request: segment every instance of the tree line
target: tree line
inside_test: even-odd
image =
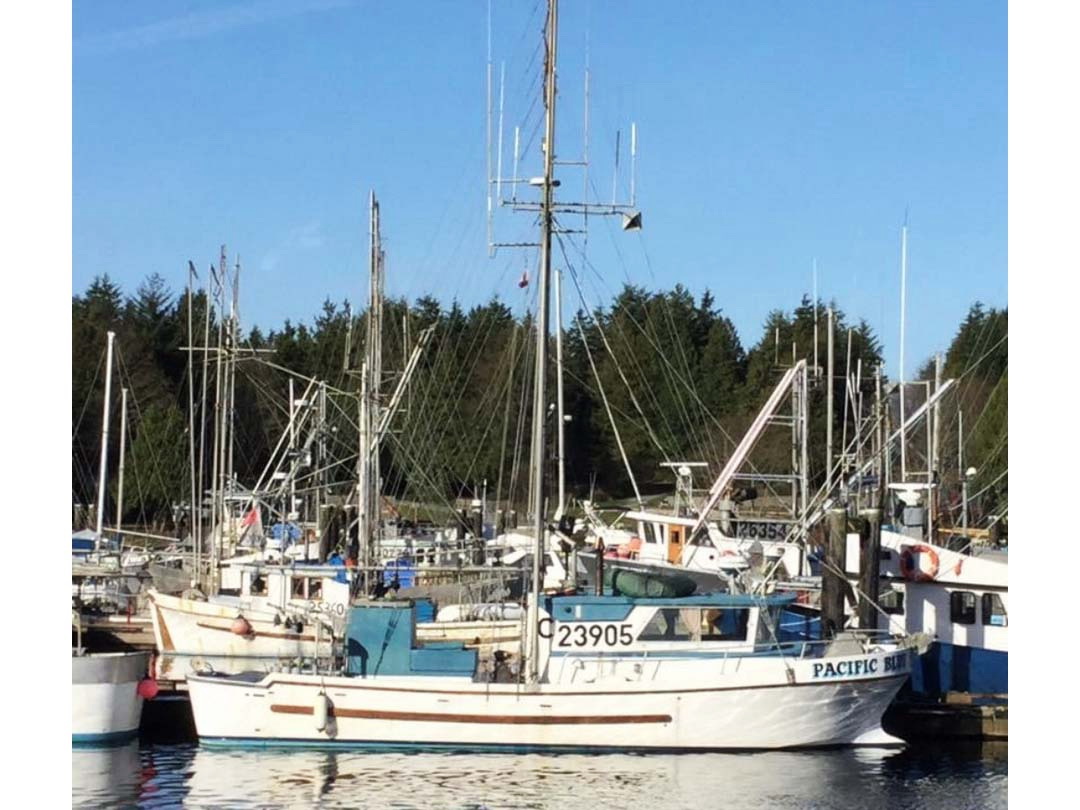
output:
[[[633,495],[630,474],[644,496],[671,492],[674,481],[664,462],[705,461],[715,476],[785,369],[799,358],[826,365],[826,304],[804,297],[792,311],[770,311],[754,344],[746,345],[710,291],[696,297],[680,285],[656,292],[627,284],[607,306],[564,314],[563,351],[567,488],[576,498],[619,499]],[[526,509],[534,343],[531,315],[518,316],[498,297],[469,308],[424,296],[412,302],[391,298],[384,303],[382,399],[385,403],[421,333],[432,332],[380,453],[384,493],[398,500],[451,505],[459,498],[486,497]],[[96,496],[106,332],[116,332],[118,378],[112,383],[115,415],[121,386],[129,388],[124,521],[167,527],[190,496],[190,440],[211,446],[214,406],[200,407],[204,384],[212,400],[217,376],[203,344],[216,335],[225,306],[202,290],[176,292],[155,273],[129,294],[104,275],[72,298],[73,503],[90,504]],[[326,381],[330,405],[324,430],[329,457],[315,461],[331,489],[345,494],[354,483],[358,377],[368,314],[328,299],[310,323],[286,322],[268,332],[254,326],[241,335],[236,355],[234,464],[237,481],[252,486],[288,423],[288,377],[295,374],[297,397],[309,380]],[[1007,505],[1007,312],[974,304],[945,354],[944,377],[958,378],[957,391],[943,406],[939,461],[944,506],[952,508],[961,476],[958,413],[963,411],[963,467],[979,471],[969,485],[985,515]],[[833,304],[835,331],[834,434],[854,433],[855,408],[844,408],[847,369],[858,370],[864,412],[873,402],[876,372],[882,361],[882,342],[865,321],[852,319]],[[814,373],[810,392],[809,473],[813,488],[824,480],[827,379]],[[756,470],[782,471],[791,459],[790,428],[768,431],[751,457]],[[115,426],[110,437],[109,502],[114,505],[120,436]],[[551,370],[549,419],[554,427],[555,378]],[[554,482],[554,441],[547,467]],[[932,361],[919,375],[933,378]],[[202,454],[208,481],[209,449]]]

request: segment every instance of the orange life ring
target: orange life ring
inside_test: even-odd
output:
[[[940,559],[938,553],[930,546],[923,544],[916,544],[909,546],[905,546],[900,556],[900,567],[902,575],[906,580],[916,582],[926,582],[933,581],[937,576],[940,565]],[[916,565],[914,557],[915,552],[928,554],[931,562],[929,571],[923,571]]]

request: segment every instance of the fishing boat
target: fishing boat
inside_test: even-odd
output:
[[[881,530],[882,611],[877,625],[909,633],[925,633],[934,640],[913,671],[910,688],[915,695],[939,699],[956,692],[981,700],[1008,701],[1008,553],[969,545],[961,551],[931,541],[922,525],[922,507],[917,504],[902,508],[896,521]],[[909,485],[893,485],[911,501],[915,488]]]
[[[669,750],[760,749],[836,745],[895,745],[901,742],[881,731],[881,715],[910,673],[912,651],[904,645],[863,636],[823,643],[780,644],[773,640],[776,614],[793,597],[716,594],[678,599],[595,596],[543,597],[539,611],[539,681],[523,684],[514,672],[480,669],[476,652],[458,644],[423,644],[416,640],[413,602],[374,602],[353,607],[346,636],[347,664],[343,675],[279,673],[229,676],[190,675],[188,681],[199,739],[205,746],[259,746],[318,745],[358,747],[489,750]]]
[[[73,612],[72,620],[75,639],[72,649],[72,744],[114,744],[130,740],[137,734],[140,722],[144,695],[156,691],[141,683],[147,676],[150,652],[88,652],[82,644],[82,629],[81,618],[77,612]]]

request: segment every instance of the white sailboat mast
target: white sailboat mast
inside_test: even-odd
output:
[[[901,262],[900,336],[899,357],[899,395],[900,417],[900,445],[901,481],[907,482],[906,451],[906,423],[905,400],[905,342],[906,308],[907,245],[907,225],[905,217],[905,223],[902,229]]]
[[[125,386],[122,391],[120,437],[117,502],[116,507],[116,521],[115,526],[118,533],[120,533],[123,511],[124,470],[126,442],[127,400],[128,390]]]
[[[561,519],[566,508],[565,475],[565,433],[563,363],[562,318],[561,271],[556,271],[553,275],[555,288],[556,342],[556,361],[557,371],[556,375],[557,397],[557,457],[558,499],[555,514],[555,520]]]
[[[528,607],[527,628],[527,683],[534,684],[540,680],[538,623],[541,576],[541,562],[546,550],[544,461],[546,444],[545,427],[545,374],[547,359],[549,284],[551,269],[551,242],[553,219],[555,108],[555,71],[557,51],[557,0],[550,0],[546,27],[545,94],[546,121],[544,143],[544,173],[542,181],[541,228],[541,263],[538,296],[537,339],[534,393],[531,474],[531,501],[534,506],[534,530],[536,541],[532,574],[532,592]]]
[[[98,496],[96,512],[96,533],[99,543],[103,532],[105,490],[107,469],[109,424],[109,411],[111,391],[111,379],[113,352],[115,333],[110,330],[107,334],[107,351],[101,446],[98,482]]]

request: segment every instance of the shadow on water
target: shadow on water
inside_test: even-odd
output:
[[[85,753],[73,749],[73,803],[74,807],[317,808],[442,808],[489,810],[497,808],[638,807],[654,810],[667,807],[824,808],[1007,808],[1007,746],[1003,744],[815,751],[670,755],[496,755],[373,753],[334,751],[238,751],[202,749],[195,745],[134,745]]]

